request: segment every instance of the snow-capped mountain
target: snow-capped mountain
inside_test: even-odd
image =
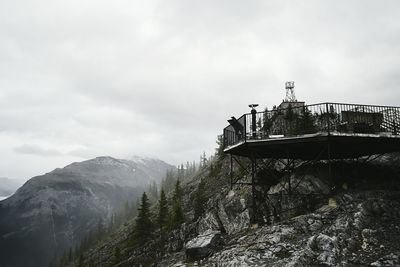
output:
[[[77,163],[73,163],[61,169],[57,169],[44,175],[35,177],[26,182],[13,196],[0,202],[0,260],[1,266],[48,266],[51,261],[65,250],[78,244],[83,237],[96,227],[100,219],[107,221],[115,213],[122,209],[126,202],[137,199],[149,183],[154,181],[159,182],[164,177],[166,172],[174,167],[160,160],[144,158],[137,158],[133,160],[122,160],[109,157],[99,157],[94,159]]]

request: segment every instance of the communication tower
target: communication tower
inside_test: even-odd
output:
[[[285,83],[286,93],[286,97],[285,102],[297,102],[297,101],[294,90],[294,81],[288,81]]]

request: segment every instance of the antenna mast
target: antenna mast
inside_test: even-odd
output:
[[[285,102],[297,102],[297,101],[294,90],[294,81],[288,81],[285,83],[286,93],[286,97]]]

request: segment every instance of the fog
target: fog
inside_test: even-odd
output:
[[[158,158],[173,164],[196,160],[204,150],[209,156],[214,152],[216,139],[226,125],[226,119],[247,112],[249,103],[260,103],[260,108],[277,104],[284,98],[284,85],[286,80],[294,80],[297,98],[310,103],[329,101],[390,105],[399,105],[400,19],[400,3],[396,1],[252,1],[153,1],[93,1],[53,1],[2,0],[0,4],[0,152],[0,176],[24,180],[70,163],[104,155],[125,159],[135,155]]]

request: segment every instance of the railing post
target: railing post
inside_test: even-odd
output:
[[[247,119],[246,121],[247,114],[245,114],[244,117],[244,142],[246,142],[247,138]]]
[[[393,135],[397,135],[398,134],[397,127],[397,120],[398,122],[397,111],[399,109],[395,108],[397,109],[392,109],[393,116],[392,121],[393,119]]]

